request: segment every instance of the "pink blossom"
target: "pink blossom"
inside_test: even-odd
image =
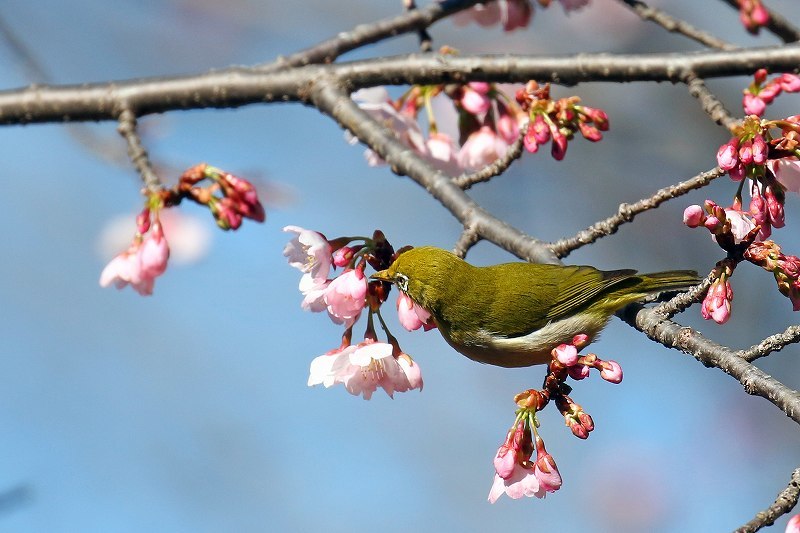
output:
[[[730,318],[731,310],[731,302],[733,297],[733,293],[729,281],[725,280],[724,282],[717,280],[710,288],[702,304],[701,313],[704,319],[712,319],[719,324],[723,324]]]
[[[141,259],[139,254],[140,246],[140,242],[135,242],[129,249],[121,253],[112,259],[106,266],[101,273],[99,281],[100,286],[105,288],[113,284],[117,289],[121,289],[130,284],[140,295],[151,295],[153,288],[153,278],[143,278],[141,271]]]
[[[491,105],[491,101],[488,96],[489,86],[487,83],[479,82],[473,82],[463,86],[463,93],[460,100],[460,104],[466,111],[475,115],[483,116],[489,109]]]
[[[767,166],[774,175],[779,183],[788,191],[800,194],[800,161],[794,157],[789,158],[775,159],[767,160]]]
[[[404,392],[407,390],[419,389],[421,391],[423,387],[423,380],[421,370],[419,364],[411,359],[407,354],[401,353],[397,360],[397,362],[405,378],[405,383],[407,383],[407,389],[403,389],[398,385],[404,381],[400,380],[395,384],[395,389],[399,392]]]
[[[427,150],[430,157],[430,160],[433,166],[451,175],[455,175],[461,172],[456,155],[457,153],[457,148],[451,137],[443,133],[435,132],[437,133],[431,133],[426,143]]]
[[[291,225],[283,228],[283,232],[289,232],[297,234],[285,247],[283,253],[287,258],[290,265],[305,273],[310,273],[313,278],[320,280],[326,280],[330,272],[332,248],[328,241],[321,233]]]
[[[331,281],[324,295],[324,300],[327,306],[329,315],[334,322],[338,324],[345,323],[348,327],[356,321],[365,305],[365,300],[367,289],[367,281],[361,269],[349,269]]]
[[[784,533],[800,533],[800,514],[795,514],[788,522]]]
[[[414,117],[407,114],[398,112],[392,104],[389,94],[383,86],[366,89],[362,89],[353,93],[351,97],[358,103],[359,107],[369,114],[372,118],[394,133],[402,143],[424,156],[427,156],[427,150],[422,132]],[[366,150],[365,156],[372,167],[385,163],[371,150]],[[350,143],[355,143],[358,139],[352,138]]]
[[[397,301],[398,318],[402,326],[409,331],[414,331],[424,326],[426,331],[435,327],[431,322],[431,314],[415,302],[403,292],[399,290]]]
[[[489,503],[495,503],[500,496],[504,493],[512,499],[518,499],[524,496],[542,498],[546,495],[546,491],[541,488],[538,478],[536,477],[534,468],[526,467],[516,463],[510,475],[506,479],[496,473],[488,497]]]
[[[301,278],[299,285],[299,291],[303,294],[304,298],[300,306],[305,310],[316,312],[320,312],[327,309],[327,305],[325,301],[325,295],[332,280],[314,278],[310,273],[306,273]]]
[[[460,166],[465,169],[470,170],[475,170],[480,169],[492,163],[499,158],[505,155],[508,147],[507,143],[500,137],[489,126],[483,126],[477,131],[471,134],[461,148],[457,158]]]
[[[725,208],[726,219],[731,223],[731,231],[734,237],[736,243],[741,242],[747,234],[755,228],[755,223],[746,215],[741,211],[729,208]]]
[[[615,361],[611,360],[607,360],[602,363],[601,377],[607,381],[617,384],[621,382],[623,378],[623,373],[620,365]]]
[[[517,451],[507,442],[499,447],[493,462],[497,475],[504,479],[509,478],[512,474],[517,461]]]
[[[394,349],[390,344],[371,341],[365,341],[354,346],[350,346],[315,358],[311,363],[308,386],[322,384],[327,388],[337,384],[343,384],[348,392],[356,396],[361,395],[368,401],[380,385],[391,398],[394,392],[403,392],[413,389],[422,389],[422,379],[419,367],[416,363],[410,362],[410,358],[404,354],[397,360],[392,354]]]
[[[689,205],[685,210],[683,216],[683,223],[687,226],[691,228],[695,228],[699,226],[704,222],[705,216],[704,211],[701,206],[697,205]]]
[[[499,2],[493,1],[486,4],[478,4],[469,9],[458,12],[453,16],[453,20],[456,25],[464,26],[472,22],[474,22],[483,27],[489,27],[499,23],[501,18]]]
[[[578,363],[578,359],[577,348],[572,345],[562,344],[554,349],[555,354],[558,361],[565,366],[570,367]]]

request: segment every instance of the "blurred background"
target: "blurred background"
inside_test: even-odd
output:
[[[623,365],[626,380],[616,387],[595,377],[578,385],[572,397],[593,416],[597,427],[586,443],[573,437],[554,408],[543,412],[541,431],[564,477],[564,487],[544,500],[485,502],[493,477],[492,459],[513,418],[515,392],[542,384],[543,368],[504,369],[478,365],[451,350],[437,333],[394,331],[423,369],[426,388],[389,398],[379,390],[369,403],[336,388],[306,387],[311,359],[338,345],[341,331],[325,317],[300,310],[299,275],[282,257],[287,223],[315,229],[331,237],[383,230],[394,246],[431,244],[452,248],[461,228],[414,183],[364,163],[362,147],[349,145],[332,121],[300,105],[264,105],[225,111],[177,112],[140,120],[146,145],[168,184],[190,165],[205,161],[258,182],[269,216],[264,226],[246,222],[239,232],[219,233],[209,213],[193,205],[182,205],[176,227],[192,246],[175,255],[151,298],[97,286],[100,270],[133,236],[135,214],[141,207],[138,176],[124,160],[124,144],[113,123],[0,127],[4,190],[0,312],[0,531],[428,531],[447,527],[455,531],[718,531],[736,528],[772,502],[800,462],[800,437],[795,424],[766,400],[746,395],[737,381],[676,351],[663,349],[615,318],[592,350]],[[57,1],[4,0],[0,16],[17,41],[0,41],[0,86],[13,89],[35,81],[74,83],[187,73],[269,61],[366,22],[400,12],[402,2],[289,2],[242,0]],[[555,97],[577,94],[611,116],[611,130],[598,145],[576,140],[560,164],[544,153],[524,156],[507,174],[470,192],[484,207],[540,239],[570,236],[627,203],[714,166],[716,149],[728,135],[708,120],[683,86],[639,83],[554,88]],[[493,52],[541,53],[690,51],[698,46],[643,22],[612,0],[593,0],[587,9],[566,16],[558,4],[537,10],[529,30],[511,33],[442,21],[431,29],[435,47],[449,44],[464,53]],[[684,206],[710,198],[728,206],[736,186],[722,178],[712,186],[642,215],[615,235],[572,254],[566,262],[653,270],[688,268],[707,272],[721,256],[705,232],[681,225]],[[695,306],[678,319],[725,345],[743,348],[798,321],[769,274],[745,263],[734,275],[734,314],[724,327],[702,321]],[[776,44],[772,36],[750,37],[724,2],[654,1],[650,3],[744,46]],[[792,346],[757,364],[794,389],[800,384],[799,347]],[[788,253],[800,254],[800,203],[794,195],[787,200],[787,226],[773,235]],[[343,60],[416,51],[416,36],[406,36],[344,56]],[[744,78],[708,82],[735,115],[739,113]],[[476,265],[510,261],[512,257],[483,242],[469,254]],[[799,113],[800,96],[788,94],[767,110],[768,118]],[[794,1],[767,2],[790,16]],[[34,69],[20,48],[41,64]]]

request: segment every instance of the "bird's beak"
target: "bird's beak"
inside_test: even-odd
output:
[[[382,270],[371,275],[369,279],[374,279],[391,283],[394,281],[387,270]]]

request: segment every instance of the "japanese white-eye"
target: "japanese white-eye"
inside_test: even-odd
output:
[[[565,266],[516,262],[483,267],[473,266],[448,251],[434,247],[418,247],[400,254],[388,268],[374,274],[372,278],[392,283],[430,313],[443,337],[454,349],[473,360],[504,367],[520,367],[548,363],[551,359],[551,350],[562,343],[570,343],[575,335],[581,333],[588,335],[590,341],[595,338],[616,311],[649,295],[686,289],[700,282],[697,272],[684,270],[637,275],[635,270],[602,271],[589,266]]]

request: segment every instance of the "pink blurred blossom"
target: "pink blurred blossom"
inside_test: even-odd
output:
[[[800,514],[795,514],[788,522],[784,533],[800,533]]]
[[[750,92],[746,92],[743,97],[742,105],[746,114],[751,115],[756,115],[760,117],[762,116],[766,108],[767,103],[765,101],[760,95],[754,95]]]
[[[788,191],[800,194],[800,161],[794,156],[789,158],[775,159],[767,160],[767,166],[774,175],[779,183]]]
[[[492,163],[505,154],[509,145],[493,130],[489,126],[484,126],[470,135],[461,148],[458,155],[458,162],[461,167],[468,170],[478,170]]]
[[[437,132],[431,133],[426,143],[427,150],[430,157],[430,160],[433,166],[451,175],[455,175],[460,173],[460,169],[457,158],[457,148],[451,137],[446,134]]]
[[[489,109],[491,105],[491,101],[488,96],[489,88],[489,84],[482,82],[472,82],[467,84],[463,88],[463,92],[460,101],[461,106],[468,112],[476,115],[483,116]]]

